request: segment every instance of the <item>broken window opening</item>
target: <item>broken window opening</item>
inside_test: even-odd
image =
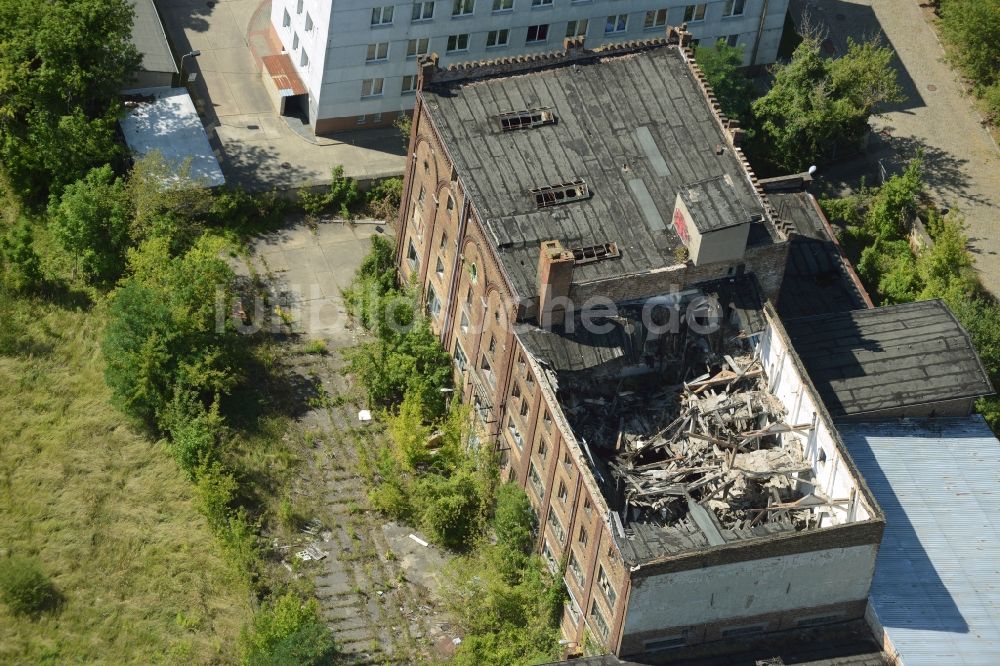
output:
[[[538,208],[543,208],[589,198],[590,194],[587,184],[580,178],[575,180],[557,185],[545,186],[531,190],[531,194],[533,194]]]
[[[500,114],[499,118],[500,126],[502,131],[508,131],[533,128],[555,123],[556,119],[554,113],[548,108],[539,108],[527,110]]]
[[[599,245],[574,248],[570,250],[574,255],[574,265],[580,265],[600,261],[605,259],[616,258],[620,256],[620,252],[617,244],[612,242]]]

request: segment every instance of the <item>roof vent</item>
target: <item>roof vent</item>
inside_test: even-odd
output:
[[[617,244],[612,242],[594,246],[572,248],[570,251],[573,253],[575,265],[586,264],[612,258],[618,258],[620,254]]]
[[[556,119],[550,108],[538,108],[521,111],[504,113],[499,115],[500,126],[503,131],[511,131],[521,129],[528,129],[555,123]]]
[[[589,198],[590,194],[587,184],[581,179],[576,179],[565,183],[537,188],[530,191],[535,197],[536,204],[539,209],[583,199]]]

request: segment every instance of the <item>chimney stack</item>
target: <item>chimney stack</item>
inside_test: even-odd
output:
[[[543,328],[564,323],[569,305],[569,296],[575,261],[573,253],[565,249],[559,240],[549,240],[541,244],[538,268],[538,323]]]
[[[437,53],[431,53],[431,54],[418,57],[418,89],[422,90],[426,84],[430,83],[434,80],[434,75],[438,70],[439,57]]]

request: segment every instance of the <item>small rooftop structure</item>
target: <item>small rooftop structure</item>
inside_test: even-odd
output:
[[[427,111],[497,252],[518,299],[536,296],[539,245],[556,238],[567,248],[588,248],[616,244],[620,254],[613,260],[576,265],[571,278],[574,283],[622,277],[682,263],[678,258],[682,242],[672,224],[677,196],[685,188],[695,193],[698,224],[721,229],[740,224],[764,228],[761,233],[750,233],[751,243],[771,244],[782,237],[765,212],[769,208],[741,154],[734,147],[733,134],[706,93],[705,84],[697,78],[684,48],[661,39],[592,51],[582,50],[582,41],[567,40],[565,52],[514,61],[498,61],[438,71],[433,60],[422,63],[422,96]],[[573,184],[573,195],[539,201],[538,194],[553,184]],[[614,94],[625,85],[629,94]]]
[[[182,170],[186,169],[188,179],[207,187],[223,185],[225,180],[218,161],[209,143],[207,135],[190,96],[185,88],[156,88],[129,91],[125,98],[127,113],[121,124],[126,143],[133,154],[140,157],[154,151],[158,151],[174,169],[179,179]]]
[[[132,41],[142,57],[142,62],[130,86],[135,88],[168,87],[174,84],[174,78],[177,74],[178,70],[156,7],[153,0],[129,0],[135,12],[132,30]]]
[[[789,336],[809,375],[833,417],[861,417],[969,414],[974,399],[993,393],[993,389],[968,335],[942,301],[932,300],[849,312],[839,312],[788,320],[785,324]]]
[[[910,419],[837,424],[843,440],[885,514],[886,524],[870,594],[869,621],[884,633],[887,651],[895,651],[906,666],[983,665],[1000,663],[1000,527],[1000,444],[980,415],[956,418]]]

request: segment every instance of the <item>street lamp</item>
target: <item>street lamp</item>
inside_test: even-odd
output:
[[[195,58],[201,55],[201,50],[193,50],[181,56],[180,63],[180,76],[182,83],[185,81],[184,71],[185,61],[188,57]]]

